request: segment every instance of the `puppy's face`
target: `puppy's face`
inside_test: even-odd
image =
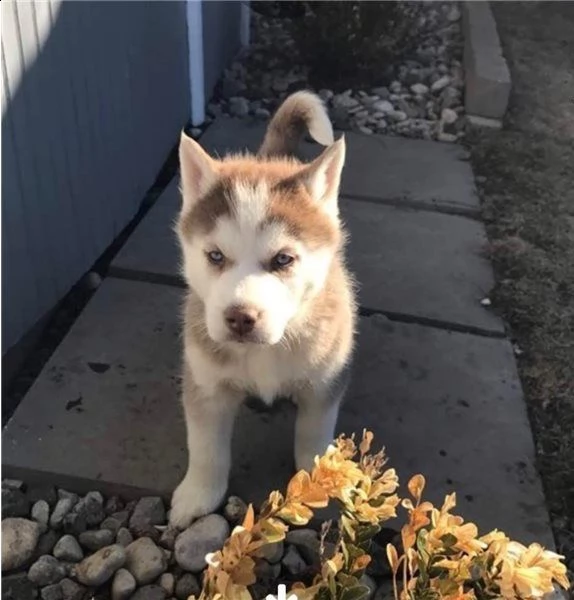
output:
[[[337,142],[309,166],[284,161],[262,162],[252,158],[238,158],[215,162],[190,138],[182,138],[180,150],[183,204],[177,230],[184,259],[184,274],[189,286],[204,302],[207,333],[216,342],[276,344],[285,338],[288,327],[302,317],[304,305],[320,291],[324,284],[333,258],[340,247],[342,239],[336,204],[340,174],[344,158],[344,141]]]

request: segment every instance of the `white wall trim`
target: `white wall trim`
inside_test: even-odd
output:
[[[250,0],[242,0],[240,18],[240,38],[241,46],[244,48],[248,46],[250,42],[250,23],[251,17],[250,4]]]
[[[189,77],[191,108],[191,121],[193,126],[201,125],[205,120],[205,88],[204,65],[203,30],[202,0],[186,0],[186,11],[188,46],[189,58]]]

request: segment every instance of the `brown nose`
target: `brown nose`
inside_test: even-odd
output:
[[[255,309],[246,307],[235,306],[228,308],[225,312],[225,320],[229,329],[233,332],[241,336],[247,335],[253,331],[258,317],[258,313]]]

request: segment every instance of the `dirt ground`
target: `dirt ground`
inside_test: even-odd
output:
[[[497,2],[492,4],[504,50],[511,72],[513,87],[510,105],[502,131],[471,138],[472,161],[480,184],[484,215],[490,240],[489,252],[495,268],[497,284],[492,297],[493,303],[510,325],[535,437],[539,468],[544,482],[558,550],[566,555],[570,570],[574,572],[574,34],[574,2]]]

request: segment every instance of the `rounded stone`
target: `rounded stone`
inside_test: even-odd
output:
[[[196,577],[190,573],[186,573],[181,577],[177,580],[175,587],[175,595],[178,600],[186,600],[192,595],[198,595],[201,590],[199,583]]]
[[[63,579],[66,575],[66,569],[54,556],[44,555],[39,558],[30,568],[28,572],[28,579],[38,586],[45,586],[57,583]]]
[[[242,522],[244,518],[247,511],[247,506],[245,502],[240,498],[236,496],[230,496],[228,499],[223,511],[224,515],[229,522],[234,525]]]
[[[282,564],[285,570],[292,576],[297,576],[307,569],[307,565],[297,550],[295,546],[289,545],[285,554],[282,560]]]
[[[165,591],[160,585],[147,585],[140,588],[131,596],[130,600],[166,600],[166,595]]]
[[[125,568],[120,568],[115,574],[112,582],[111,593],[112,600],[125,600],[131,596],[137,587],[136,581],[133,575]]]
[[[10,488],[2,487],[2,519],[9,518],[28,517],[30,508],[30,502],[24,493],[20,489],[8,487]]]
[[[125,547],[129,546],[133,541],[133,537],[129,529],[122,526],[117,533],[116,538],[116,542],[121,545]]]
[[[57,584],[52,584],[45,587],[41,589],[40,595],[43,600],[63,600],[63,594],[61,586],[58,582]]]
[[[63,600],[84,600],[86,593],[86,588],[71,579],[65,578],[60,582],[60,586],[62,590]]]
[[[59,529],[62,525],[65,517],[72,509],[74,505],[74,501],[72,497],[63,497],[58,500],[50,518],[50,526],[54,529]]]
[[[177,537],[175,544],[175,559],[180,567],[188,571],[196,573],[200,571],[206,566],[205,555],[220,549],[229,535],[229,524],[221,515],[212,514],[199,519]]]
[[[94,554],[84,559],[78,566],[76,570],[76,575],[79,582],[87,586],[97,587],[108,581],[115,573],[120,568],[124,566],[126,559],[126,552],[123,546],[116,544],[101,549]]]
[[[159,580],[159,585],[163,588],[166,593],[168,597],[173,595],[175,586],[175,579],[173,573],[164,573]]]
[[[84,557],[83,552],[77,540],[73,536],[68,534],[63,536],[55,545],[53,551],[53,555],[60,560],[70,562],[80,562]]]
[[[42,499],[35,502],[31,510],[31,519],[36,522],[37,522],[40,527],[40,532],[43,533],[47,532],[50,515],[50,507],[47,501]]]
[[[125,550],[126,556],[126,561],[125,566],[132,573],[139,586],[144,585],[152,582],[167,569],[167,564],[166,558],[164,552],[149,538],[145,537],[138,539],[130,544]]]
[[[21,518],[7,518],[2,521],[2,572],[19,568],[32,559],[40,534],[40,526],[36,522]]]
[[[79,535],[79,541],[82,546],[90,551],[94,552],[106,546],[111,545],[114,541],[114,533],[108,529],[102,529],[100,530],[91,530],[83,532]]]
[[[155,525],[161,525],[165,523],[166,517],[165,508],[161,497],[144,497],[139,500],[136,505],[129,522],[129,528],[136,533],[149,527]]]

